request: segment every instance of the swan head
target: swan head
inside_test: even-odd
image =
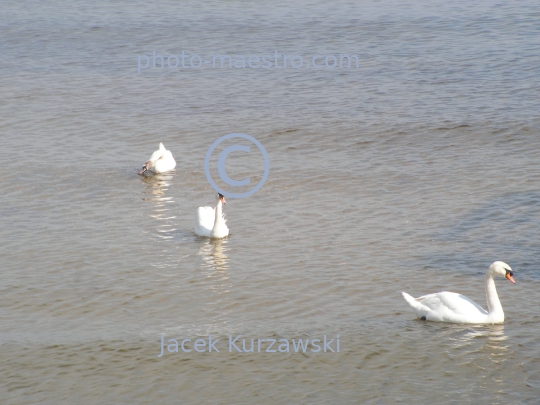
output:
[[[163,157],[166,151],[165,147],[161,142],[157,151],[153,152],[150,159],[143,165],[142,169],[139,174],[141,175],[148,170],[152,169],[155,165],[156,162]]]
[[[150,160],[143,165],[142,170],[138,173],[141,175],[154,166],[154,163]]]
[[[510,266],[507,264],[501,261],[495,261],[490,267],[490,272],[493,276],[497,275],[498,276],[502,276],[506,278],[511,282],[515,284],[515,281],[513,277],[513,272]]]
[[[221,201],[225,206],[226,202],[224,195],[220,193],[216,193],[216,199],[218,200],[218,204]]]

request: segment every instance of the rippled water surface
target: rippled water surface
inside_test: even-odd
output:
[[[329,404],[538,404],[540,392],[539,286],[540,223],[539,4],[532,1],[470,4],[466,2],[249,2],[6,2],[1,15],[0,142],[4,168],[0,181],[0,393],[4,404]],[[225,240],[209,241],[192,233],[197,206],[214,203],[214,193],[205,176],[204,159],[209,146],[222,135],[236,132],[252,135],[266,147],[271,163],[270,174],[262,189],[247,199],[229,199],[225,209],[231,234]],[[516,286],[500,279],[496,284],[506,317],[504,325],[451,325],[418,321],[401,296],[403,290],[415,296],[445,290],[463,293],[485,307],[484,273],[494,260],[504,260],[515,270]],[[276,51],[309,59],[315,55],[357,54],[360,67],[347,69],[149,68],[138,73],[137,55],[170,54],[272,54]],[[340,352],[228,353],[228,335],[249,339],[340,339]],[[159,359],[161,334],[167,339],[219,338],[219,353],[166,353]],[[232,178],[262,179],[262,155],[253,146],[252,153],[231,153],[226,167]],[[162,141],[179,163],[174,173],[139,177],[138,171]]]

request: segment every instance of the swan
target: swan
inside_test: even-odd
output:
[[[226,224],[225,216],[222,212],[222,207],[226,202],[224,196],[218,192],[217,197],[217,204],[215,209],[209,206],[198,208],[194,232],[199,236],[214,238],[223,238],[229,235],[229,230]]]
[[[148,170],[150,170],[158,174],[167,172],[173,170],[176,166],[176,162],[173,157],[171,152],[164,147],[163,143],[159,143],[159,149],[152,154],[149,160],[145,163],[140,172],[141,175]]]
[[[488,312],[479,305],[467,297],[458,293],[448,292],[441,292],[422,296],[418,298],[414,298],[405,292],[401,292],[403,296],[415,313],[417,317],[423,320],[457,323],[492,324],[504,322],[504,313],[496,291],[494,276],[502,276],[515,284],[512,271],[509,265],[500,261],[496,261],[489,268],[486,274],[485,281],[485,286]]]

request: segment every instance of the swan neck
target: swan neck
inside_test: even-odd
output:
[[[489,314],[500,313],[504,313],[496,290],[495,283],[493,276],[489,271],[486,276],[486,280],[485,285],[488,310]]]
[[[223,205],[221,201],[222,200],[219,200],[216,207],[215,212],[215,216],[214,227],[218,222],[221,223],[222,219],[223,221],[222,206]]]

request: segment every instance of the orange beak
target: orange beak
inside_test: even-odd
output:
[[[223,204],[227,204],[224,196],[220,198],[222,199],[221,200]]]
[[[515,284],[516,283],[513,277],[513,276],[508,273],[505,277],[510,281]]]

